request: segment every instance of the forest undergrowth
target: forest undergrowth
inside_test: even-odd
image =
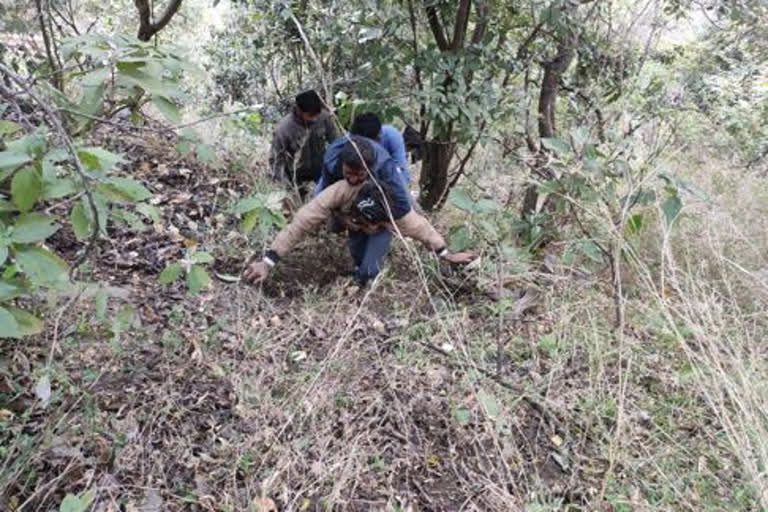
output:
[[[648,229],[621,276],[624,322],[615,330],[613,287],[606,268],[587,273],[572,265],[533,262],[490,286],[473,271],[441,267],[415,247],[397,243],[389,265],[371,289],[359,290],[346,275],[351,269],[343,238],[323,231],[302,243],[262,288],[233,281],[248,255],[266,241],[243,236],[226,208],[264,182],[250,174],[211,169],[167,155],[164,138],[105,133],[100,142],[125,154],[125,171],[149,188],[162,215],[139,239],[132,230],[113,225],[84,270],[90,281],[107,283],[108,300],[98,299],[93,288],[50,300],[50,329],[19,344],[4,345],[0,359],[1,391],[10,398],[1,410],[3,459],[0,469],[0,510],[55,510],[67,495],[80,496],[94,511],[266,510],[606,510],[762,510],[768,500],[766,425],[766,315],[768,308],[765,177],[757,171],[734,184],[728,169],[711,157],[686,162],[709,179],[697,181],[708,199],[686,204],[676,230]],[[193,245],[212,254],[213,286],[196,296],[185,294],[183,283],[161,286],[156,276]],[[75,258],[76,240],[67,226],[47,242],[65,258]],[[557,256],[557,243],[546,250]]]

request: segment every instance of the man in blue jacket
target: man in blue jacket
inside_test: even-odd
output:
[[[349,181],[349,171],[345,177],[344,167],[361,173],[364,179],[368,175],[386,185],[391,195],[390,211],[394,220],[400,219],[411,210],[411,200],[402,171],[386,150],[378,144],[367,138],[355,135],[347,135],[336,139],[325,152],[322,174],[315,191],[315,196],[325,188],[342,179]],[[349,231],[349,248],[355,262],[357,280],[363,284],[377,276],[388,253],[393,236],[391,231],[384,228],[375,232]]]
[[[373,140],[378,143],[385,149],[400,168],[407,183],[411,183],[411,176],[407,158],[405,144],[403,136],[398,129],[391,125],[387,124],[382,125],[380,118],[376,114],[368,112],[357,116],[354,120],[350,130],[352,134],[366,137]]]

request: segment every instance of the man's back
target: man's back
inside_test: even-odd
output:
[[[402,171],[407,183],[411,183],[411,176],[407,158],[404,140],[402,135],[398,129],[392,125],[384,124],[381,128],[380,134],[377,142],[386,150]]]

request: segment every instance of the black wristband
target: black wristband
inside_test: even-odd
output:
[[[448,249],[444,246],[439,248],[434,251],[437,256],[440,257],[441,257],[448,253]]]
[[[268,265],[273,266],[277,264],[279,262],[280,258],[278,254],[273,250],[271,249],[266,251],[263,259]]]

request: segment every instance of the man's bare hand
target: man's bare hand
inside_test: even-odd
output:
[[[454,264],[467,264],[471,262],[477,258],[477,255],[471,252],[464,252],[450,253],[450,252],[441,257],[443,259]]]
[[[270,268],[264,261],[258,260],[252,260],[243,272],[243,277],[246,282],[249,282],[254,284],[259,283],[265,280],[269,274]]]

